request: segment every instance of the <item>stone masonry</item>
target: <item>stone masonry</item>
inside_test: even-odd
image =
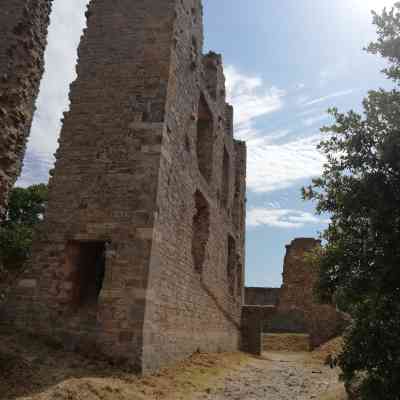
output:
[[[312,347],[318,346],[341,333],[345,323],[344,316],[331,305],[318,303],[314,295],[314,289],[318,279],[318,270],[310,265],[305,255],[320,245],[320,241],[310,238],[299,238],[292,241],[290,245],[286,245],[286,253],[284,261],[283,278],[283,284],[280,289],[272,288],[245,288],[245,305],[243,311],[243,319],[256,314],[264,320],[262,330],[266,333],[309,333]]]
[[[305,257],[306,253],[320,246],[320,241],[308,238],[301,238],[293,240],[289,246],[288,244],[284,262],[283,279],[283,284],[279,298],[278,313],[296,316],[299,312],[299,322],[303,313],[304,322],[306,330],[311,335],[311,343],[313,347],[318,346],[335,336],[341,333],[344,323],[343,314],[337,311],[336,308],[329,304],[319,304],[315,298],[314,289],[317,283],[319,276],[319,271],[309,263]]]
[[[233,139],[233,109],[226,102],[225,84],[221,56],[213,53],[203,55],[202,5],[200,0],[92,0],[86,13],[88,25],[79,47],[78,78],[70,87],[70,112],[65,113],[54,174],[50,181],[49,201],[44,223],[37,235],[33,250],[31,271],[23,277],[2,316],[20,328],[53,338],[71,349],[100,353],[117,360],[128,362],[142,372],[151,371],[198,351],[234,351],[239,347],[244,270],[246,145]]]
[[[0,218],[4,213],[8,195],[21,170],[23,157],[35,107],[35,101],[39,90],[39,86],[44,67],[44,50],[46,45],[47,31],[51,6],[51,0],[1,0],[0,5]]]

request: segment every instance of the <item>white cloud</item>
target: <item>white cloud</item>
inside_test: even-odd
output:
[[[341,61],[336,64],[332,64],[327,66],[320,71],[319,77],[319,81],[318,83],[320,87],[325,87],[329,83],[336,80],[341,76],[347,73],[349,69],[349,67],[346,61]]]
[[[354,92],[354,89],[348,89],[350,90],[345,90],[333,93],[319,98],[308,101],[303,104],[305,106],[310,106],[324,102],[331,99],[348,95]]]
[[[303,121],[302,121],[305,126],[310,127],[325,120],[329,118],[329,116],[326,112],[325,114],[319,115],[310,116],[310,117],[303,119]]]
[[[283,98],[286,92],[275,87],[267,87],[261,77],[253,76],[248,76],[238,72],[236,68],[232,66],[228,66],[225,70],[225,74],[227,79],[227,85],[228,101],[235,107],[235,123],[237,127],[242,128],[242,136],[249,127],[249,124],[258,118],[279,110],[283,108]]]
[[[301,228],[307,225],[314,225],[327,224],[329,221],[321,219],[311,213],[299,210],[287,209],[265,208],[251,208],[247,214],[247,225],[251,227],[270,226],[268,227],[287,229],[296,229]]]
[[[316,147],[321,138],[320,134],[312,134],[302,138],[298,136],[293,139],[293,132],[289,129],[283,129],[268,132],[255,127],[256,118],[260,117],[283,108],[285,92],[277,89],[269,89],[260,77],[254,76],[247,76],[238,72],[234,67],[230,66],[227,69],[227,79],[228,97],[235,108],[235,136],[247,142],[248,152],[248,161],[247,182],[249,190],[260,193],[264,193],[287,188],[302,179],[306,179],[320,174],[325,158],[317,151]],[[302,117],[299,122],[312,123],[311,119]]]
[[[302,106],[303,105],[310,100],[310,96],[308,95],[302,94],[304,95],[301,95],[297,98],[296,103],[298,106]]]
[[[282,144],[276,144],[268,142],[268,137],[257,137],[247,141],[248,151],[248,186],[250,190],[260,193],[269,192],[286,188],[294,184],[300,180],[319,175],[321,173],[323,164],[326,160],[316,147],[321,138],[320,134],[300,139],[296,139]]]
[[[305,109],[297,113],[296,115],[300,117],[305,117],[311,115],[320,113],[324,111],[323,109],[317,107],[315,108]],[[301,103],[304,104],[304,102]]]
[[[68,94],[69,90],[69,85],[76,77],[75,67],[77,55],[77,48],[81,34],[85,24],[85,9],[89,0],[70,0],[54,2],[48,39],[48,44],[45,56],[45,73],[43,78],[37,103],[37,107],[32,126],[23,173],[18,183],[20,185],[26,185],[47,179],[43,172],[44,168],[47,171],[54,161],[53,154],[58,147],[57,140],[59,136],[63,111],[67,110],[69,106]],[[36,171],[31,171],[33,166]],[[35,160],[34,164],[30,160]]]

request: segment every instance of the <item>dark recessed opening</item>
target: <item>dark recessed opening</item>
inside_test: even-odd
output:
[[[97,304],[99,296],[103,286],[106,265],[106,259],[105,254],[106,246],[106,242],[70,242],[68,245],[68,262],[73,273],[73,287],[72,300],[73,306],[77,307],[92,306]]]
[[[224,146],[223,156],[223,160],[222,181],[222,206],[227,209],[228,207],[230,195],[230,162],[229,155],[225,147]]]
[[[228,235],[228,243],[227,266],[227,273],[229,286],[229,290],[231,295],[234,295],[235,289],[236,269],[236,243],[234,238],[230,235]]]
[[[210,212],[208,202],[200,192],[197,190],[194,196],[195,204],[195,214],[193,218],[193,225],[192,248],[192,253],[195,270],[199,273],[203,272],[204,263],[206,255],[206,250],[210,232]]]
[[[209,107],[203,95],[201,94],[198,112],[197,133],[197,156],[199,169],[204,178],[208,181],[210,181],[212,176],[213,150],[214,141],[213,134],[213,117]]]

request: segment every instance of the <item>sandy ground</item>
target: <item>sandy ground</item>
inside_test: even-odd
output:
[[[269,353],[257,358],[242,353],[222,354],[195,354],[188,360],[178,363],[172,367],[164,369],[154,376],[138,377],[128,371],[123,371],[105,362],[89,360],[76,354],[68,353],[43,343],[34,338],[15,333],[11,334],[0,334],[0,400],[226,400],[257,400],[261,399],[302,400],[306,399],[337,400],[344,399],[342,388],[338,383],[338,371],[323,365],[327,352],[332,352],[337,346],[336,341],[315,353]]]

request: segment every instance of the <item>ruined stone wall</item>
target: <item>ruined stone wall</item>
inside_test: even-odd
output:
[[[199,350],[233,350],[238,349],[244,273],[245,170],[246,150],[244,143],[234,141],[232,130],[232,110],[225,104],[225,88],[220,55],[202,56],[202,9],[200,0],[120,0],[116,2],[92,0],[87,13],[88,25],[79,47],[78,78],[71,86],[71,108],[64,118],[54,175],[50,181],[48,210],[33,249],[32,270],[19,282],[18,289],[3,318],[15,319],[16,326],[55,338],[71,348],[104,353],[113,358],[125,359],[142,371],[150,371]],[[95,257],[96,247],[106,247],[105,277],[97,303],[82,307],[75,301],[83,285],[79,278]],[[82,266],[82,248],[87,253]]]
[[[306,254],[320,245],[320,241],[310,238],[299,238],[292,241],[286,248],[283,273],[283,284],[281,288],[245,288],[245,305],[243,309],[243,316],[242,333],[243,349],[257,347],[262,338],[257,338],[258,326],[254,321],[260,319],[263,333],[306,333],[310,335],[311,346],[316,347],[342,333],[346,323],[346,317],[330,304],[319,304],[314,295],[314,289],[319,277],[319,271],[307,261]]]
[[[318,303],[314,296],[314,289],[317,282],[319,273],[318,269],[312,267],[305,257],[306,253],[320,246],[320,241],[314,239],[304,238],[300,238],[292,241],[290,245],[286,246],[287,250],[284,261],[283,280],[278,308],[278,315],[276,318],[275,325],[281,325],[281,329],[290,327],[294,331],[302,326],[310,333],[312,345],[317,346],[325,342],[341,332],[343,325],[343,315],[336,310],[332,305]],[[277,326],[272,326],[272,330],[280,328]]]
[[[320,243],[319,241],[311,238],[300,238],[293,240],[290,244],[286,246],[286,252],[284,260],[283,273],[283,284],[281,290],[279,305],[281,310],[297,308],[304,309],[311,307],[314,302],[313,290],[318,279],[318,270],[310,265],[304,258],[307,252],[314,250]]]
[[[39,86],[44,67],[44,50],[45,50],[51,5],[51,0],[3,0],[0,6],[0,218],[3,214],[9,192],[14,184],[21,170],[23,157],[35,107],[35,101],[39,90]]]
[[[87,11],[87,25],[78,50],[77,80],[70,87],[70,111],[65,114],[56,157],[55,172],[49,183],[49,200],[44,225],[34,244],[31,273],[19,284],[15,313],[17,325],[58,339],[71,348],[96,348],[116,358],[125,356],[134,365],[141,369],[143,321],[148,270],[153,239],[153,229],[156,206],[161,143],[165,128],[164,113],[169,77],[174,9],[175,1],[92,0]],[[109,241],[104,282],[97,306],[76,309],[74,302],[77,272],[74,261],[76,243]]]
[[[244,144],[233,139],[232,124],[232,113],[227,113],[228,106],[225,99],[225,79],[223,74],[221,56],[211,53],[202,57],[202,10],[200,0],[178,2],[174,37],[175,41],[172,51],[171,75],[166,112],[166,128],[162,143],[157,216],[154,227],[156,240],[153,246],[144,334],[146,364],[151,370],[162,362],[176,360],[197,351],[232,351],[238,349],[240,336],[240,317],[244,276],[244,242],[246,149]]]
[[[264,325],[265,321],[272,319],[276,312],[276,306],[250,305],[244,305],[242,308],[242,327],[241,346],[241,350],[255,355],[261,355],[263,350],[262,337]]]

